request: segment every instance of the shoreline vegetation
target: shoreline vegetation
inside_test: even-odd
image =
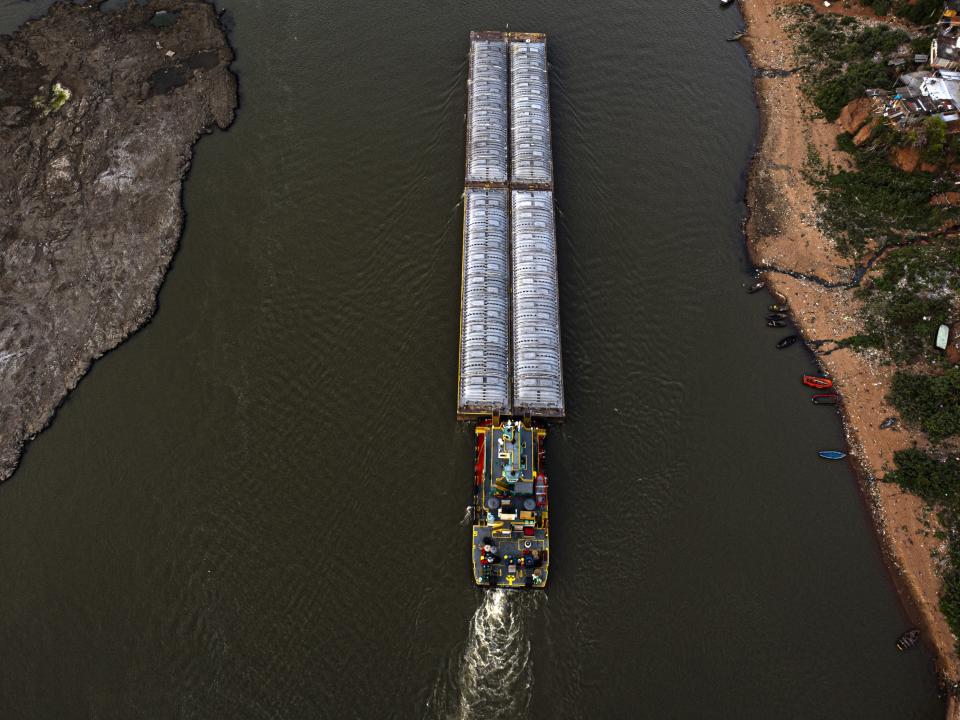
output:
[[[941,324],[960,331],[960,124],[935,112],[898,127],[878,113],[879,104],[892,97],[904,74],[922,68],[944,6],[942,1],[839,0],[830,4],[801,4],[794,0],[742,0],[747,35],[742,40],[755,71],[755,93],[761,116],[761,134],[747,184],[747,246],[756,269],[778,301],[787,302],[793,319],[824,371],[834,379],[843,398],[844,426],[882,547],[907,610],[936,654],[950,718],[960,718],[960,659],[957,651],[960,628],[960,367],[960,348],[952,337],[945,352],[933,347]]]

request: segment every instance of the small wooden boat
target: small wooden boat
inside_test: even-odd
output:
[[[889,417],[882,422],[879,426],[880,429],[887,429],[893,427],[897,422],[897,417]]]
[[[727,42],[732,42],[737,41],[741,39],[746,36],[746,31],[737,31],[727,38]]]
[[[912,628],[901,635],[897,641],[896,646],[899,651],[903,651],[911,648],[915,646],[919,640],[920,636],[920,631],[916,628]]]
[[[783,320],[787,319],[786,313],[779,312],[773,313],[767,315],[766,320]]]
[[[778,313],[782,313],[787,311],[788,309],[787,305],[783,304],[772,304],[768,306],[768,311]]]
[[[791,335],[781,339],[781,340],[777,342],[776,346],[779,350],[790,346],[797,342],[799,338],[795,335]]]
[[[758,281],[750,285],[747,289],[747,293],[751,294],[755,293],[761,290],[765,287],[765,283],[762,281]]]
[[[839,451],[829,450],[819,451],[818,455],[823,459],[834,460],[840,460],[846,457],[847,453]]]
[[[780,328],[786,326],[786,321],[782,320],[771,319],[766,322],[768,327]]]
[[[812,403],[820,405],[836,405],[839,401],[839,396],[831,393],[832,394],[820,394],[812,396]]]
[[[802,379],[803,384],[816,389],[827,389],[832,387],[833,383],[831,379],[820,376],[816,376],[804,375]]]

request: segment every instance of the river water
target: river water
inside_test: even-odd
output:
[[[747,59],[739,45],[723,41],[741,22],[736,10],[720,11],[715,0],[614,0],[595,9],[565,0],[356,3],[296,0],[229,0],[242,97],[237,124],[200,142],[185,192],[187,228],[152,324],[94,366],[0,491],[0,718],[936,718],[943,713],[928,652],[899,653],[893,643],[908,624],[885,570],[851,470],[817,460],[816,450],[843,446],[840,422],[831,409],[811,406],[798,378],[812,363],[804,348],[773,349],[782,332],[763,327],[767,296],[743,293],[749,277],[741,233],[743,181],[758,126]],[[466,60],[469,30],[508,28],[549,33],[565,378],[569,418],[548,440],[554,556],[549,589],[535,596],[473,589],[462,513],[470,498],[472,434],[454,421]],[[50,3],[1,0],[0,32]]]

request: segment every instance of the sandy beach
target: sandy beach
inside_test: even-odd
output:
[[[785,298],[804,338],[814,350],[824,371],[834,378],[843,400],[844,423],[854,461],[858,466],[877,532],[909,614],[937,655],[939,670],[948,686],[960,681],[960,665],[955,648],[956,640],[938,607],[941,577],[932,551],[946,552],[946,543],[936,538],[937,516],[918,499],[881,479],[892,466],[894,452],[924,441],[922,437],[899,426],[882,431],[879,427],[883,420],[898,413],[885,400],[894,368],[883,365],[871,355],[837,347],[835,341],[857,333],[856,302],[853,289],[825,287],[820,281],[798,279],[779,271],[796,272],[833,284],[849,282],[853,275],[853,264],[836,253],[832,242],[816,228],[814,191],[804,179],[802,170],[812,143],[823,159],[837,166],[849,165],[848,157],[836,149],[835,137],[845,128],[812,116],[815,109],[804,98],[797,73],[777,76],[758,72],[755,84],[762,120],[762,135],[751,172],[747,200],[751,214],[747,226],[747,239],[752,258],[772,292]],[[740,6],[746,22],[747,36],[743,41],[756,70],[791,70],[796,64],[792,42],[775,10],[791,3],[780,0],[742,0]],[[827,11],[819,2],[816,10],[873,17],[872,12],[834,7]],[[951,700],[948,717],[960,717],[955,701]]]

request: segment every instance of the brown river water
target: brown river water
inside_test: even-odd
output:
[[[773,349],[782,332],[763,327],[768,296],[743,292],[749,277],[742,236],[744,174],[759,129],[749,66],[740,46],[724,41],[741,19],[712,0],[617,0],[594,7],[565,0],[358,3],[294,0],[228,0],[227,9],[242,94],[237,123],[201,141],[185,191],[186,231],[150,326],[96,364],[0,491],[0,718],[750,718],[936,718],[943,714],[929,653],[897,653],[893,642],[909,624],[886,572],[854,476],[845,464],[819,461],[816,450],[844,446],[839,418],[830,408],[812,407],[798,377],[813,366],[804,348]],[[471,583],[464,509],[471,497],[472,430],[455,419],[466,56],[471,28],[544,31],[549,37],[567,421],[548,440],[553,546],[550,587],[537,595],[479,591]],[[49,1],[0,0],[0,31],[9,32]]]

